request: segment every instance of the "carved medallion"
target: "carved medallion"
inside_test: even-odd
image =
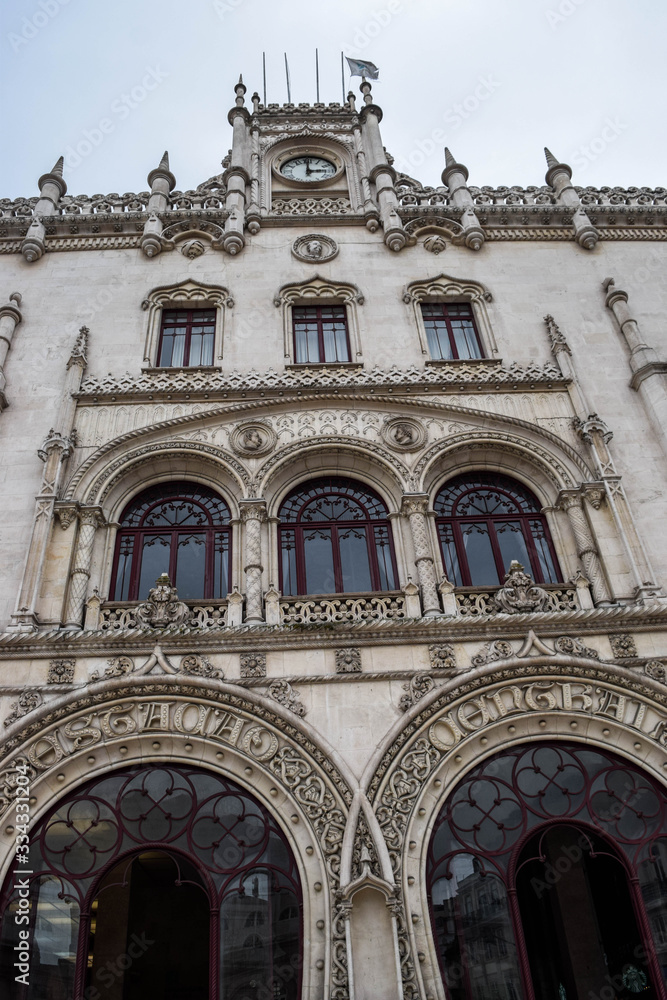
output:
[[[266,454],[274,448],[277,440],[274,430],[267,424],[260,422],[252,422],[237,426],[233,431],[230,437],[231,448],[237,453],[248,457],[254,457]]]
[[[296,239],[292,247],[292,253],[298,259],[305,262],[318,263],[333,259],[338,253],[338,245],[332,238],[319,234],[309,234]]]
[[[422,425],[412,418],[396,417],[387,420],[381,430],[381,434],[384,440],[391,448],[403,451],[413,451],[422,447],[426,440],[426,432]]]

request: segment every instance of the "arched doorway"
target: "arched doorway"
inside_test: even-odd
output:
[[[577,745],[541,744],[513,748],[486,760],[461,781],[440,811],[429,848],[427,875],[432,925],[442,976],[450,1000],[535,1000],[588,1000],[592,995],[602,1000],[640,996],[647,1000],[665,997],[665,922],[667,918],[667,884],[662,867],[667,829],[667,798],[662,788],[641,771],[607,751]]]
[[[301,982],[301,886],[292,852],[279,826],[264,806],[245,790],[222,776],[187,766],[131,767],[93,780],[59,803],[32,831],[23,891],[13,871],[7,880],[2,899],[2,935],[0,949],[0,996],[13,1000],[129,1000],[152,996],[165,1000],[296,1000]],[[17,983],[14,962],[21,949],[21,930],[28,931],[27,976]]]

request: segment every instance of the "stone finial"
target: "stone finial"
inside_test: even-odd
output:
[[[80,329],[67,364],[68,369],[75,364],[79,364],[85,369],[87,362],[87,353],[89,328],[83,325]]]
[[[547,165],[550,168],[558,165],[558,160],[550,150],[545,145],[544,149]]]
[[[553,182],[557,174],[565,174],[569,180],[572,175],[572,168],[567,164],[559,161],[547,147],[544,147],[544,150],[548,168],[545,176],[545,180],[548,185],[554,187]]]
[[[363,96],[365,105],[369,105],[373,103],[373,100],[371,90],[371,83],[363,77],[362,82],[359,89]]]
[[[466,166],[457,162],[448,147],[445,147],[445,169],[442,173],[441,177],[444,184],[449,187],[449,178],[455,173],[463,174],[464,182],[468,180],[469,172]]]
[[[165,151],[159,163],[158,167],[149,172],[147,179],[152,194],[165,194],[176,186],[176,179],[174,175],[170,170],[168,151]],[[160,181],[166,181],[168,188],[164,191],[164,185],[155,184]]]
[[[548,603],[549,599],[547,591],[536,585],[533,579],[524,571],[524,567],[514,559],[510,564],[509,571],[505,576],[505,582],[495,596],[495,601],[500,611],[509,614],[528,613],[548,610]]]
[[[64,156],[61,155],[52,168],[51,173],[60,177],[63,177],[64,161]]]
[[[38,183],[41,195],[51,201],[55,204],[60,197],[64,196],[67,190],[67,185],[63,178],[64,161],[64,157],[60,156],[51,170],[40,177]],[[47,185],[53,185],[55,188],[48,189]]]
[[[243,107],[245,102],[244,96],[247,90],[247,89],[243,82],[242,75],[240,75],[239,80],[237,84],[234,89],[235,89],[236,98],[235,102],[237,107]]]
[[[548,332],[551,343],[552,354],[557,355],[560,351],[564,351],[571,356],[571,351],[565,337],[551,315],[547,314],[544,319]]]

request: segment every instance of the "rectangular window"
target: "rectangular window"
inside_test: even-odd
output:
[[[295,362],[299,364],[349,362],[350,356],[346,311],[344,306],[296,306],[292,309]]]
[[[197,310],[164,310],[162,316],[158,361],[158,367],[176,367],[209,366],[213,364],[215,329],[215,309],[201,309]]]
[[[435,360],[467,359],[483,357],[471,305],[467,303],[420,303],[431,358]]]

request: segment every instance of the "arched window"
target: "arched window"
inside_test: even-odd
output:
[[[136,496],[124,510],[117,538],[111,594],[113,600],[144,600],[160,575],[167,572],[181,599],[224,598],[229,590],[231,547],[230,511],[224,500],[210,488],[195,483],[173,482],[153,486]]]
[[[289,494],[280,509],[281,590],[285,596],[313,594],[350,593],[395,590],[397,577],[387,508],[381,499],[365,485],[347,479],[330,477],[318,479],[300,485]]]
[[[457,586],[494,586],[502,583],[512,560],[518,560],[538,583],[556,583],[562,579],[546,522],[540,511],[540,504],[525,486],[501,474],[473,473],[458,476],[444,485],[435,499],[438,534],[447,578]]]
[[[189,766],[167,764],[138,766],[96,777],[51,809],[32,831],[23,889],[10,872],[0,899],[0,996],[5,1000],[72,997],[123,1000],[157,996],[162,1000],[296,999],[300,996],[301,944],[301,886],[295,860],[285,836],[269,811],[246,790],[219,774]],[[15,979],[20,930],[27,930],[29,942],[27,986]],[[279,919],[285,909],[297,915],[293,922]],[[16,919],[22,912],[28,915],[25,923]]]
[[[437,819],[428,854],[427,877],[433,935],[449,1000],[484,1000],[488,997],[575,1000],[580,997],[613,995],[623,999],[638,993],[647,1000],[660,997],[667,951],[661,931],[667,912],[667,888],[660,874],[667,833],[667,801],[663,788],[641,771],[607,751],[587,746],[543,743],[512,748],[484,761],[465,777],[448,798]]]

